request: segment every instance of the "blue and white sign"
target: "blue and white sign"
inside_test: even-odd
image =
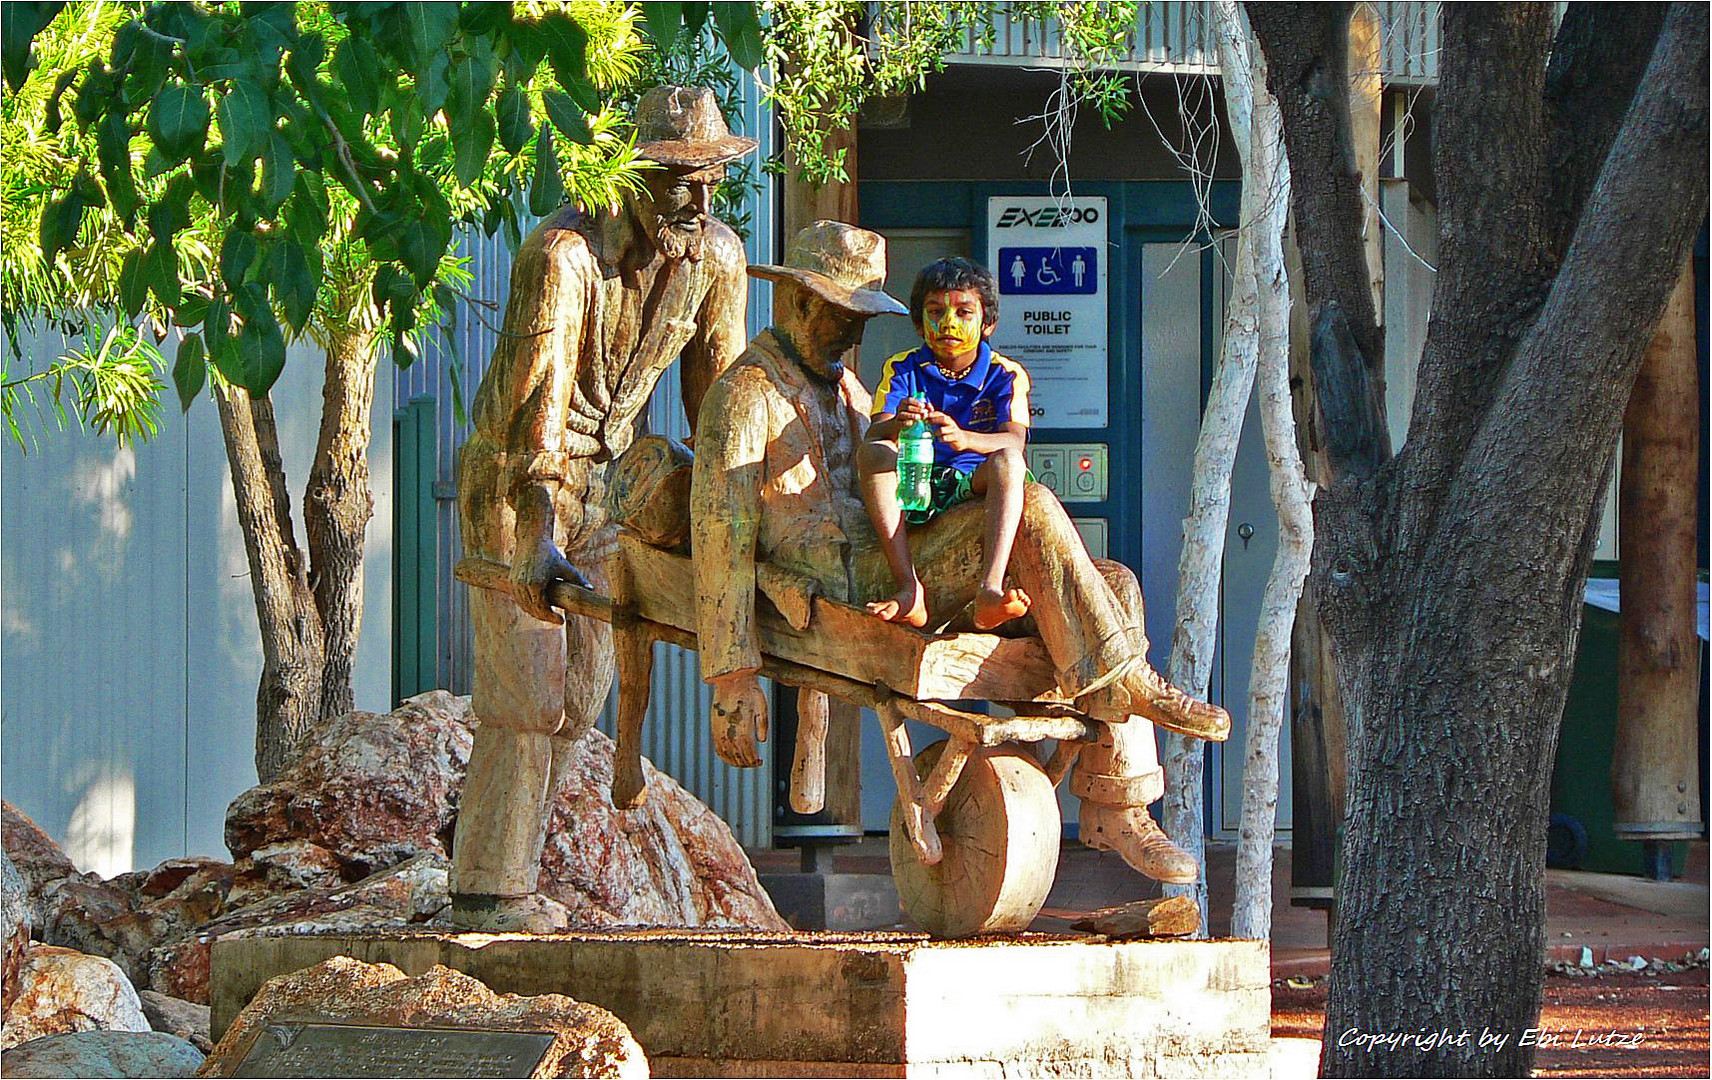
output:
[[[1001,247],[996,264],[1000,278],[1000,294],[1035,295],[1062,295],[1093,294],[1097,291],[1099,251],[1093,247]]]
[[[1103,428],[1108,424],[1107,257],[1109,253],[1107,201],[1104,197],[997,196],[989,198],[988,249],[1000,288],[1000,318],[991,340],[996,349],[1021,363],[1030,374],[1032,425],[1055,428]]]

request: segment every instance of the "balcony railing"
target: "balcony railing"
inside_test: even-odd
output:
[[[1200,0],[1141,3],[1127,53],[1109,66],[1117,70],[1198,75],[1218,74],[1218,64],[1213,35],[1213,4]],[[1379,17],[1382,42],[1382,79],[1387,84],[1401,87],[1429,85],[1437,82],[1439,45],[1438,2],[1374,2]],[[1000,13],[995,19],[993,42],[966,41],[947,58],[950,64],[1055,68],[1066,63],[1063,44],[1055,24]]]

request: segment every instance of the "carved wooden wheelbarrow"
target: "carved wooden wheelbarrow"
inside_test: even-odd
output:
[[[878,713],[897,790],[891,822],[890,862],[905,912],[935,936],[952,937],[1022,930],[1039,914],[1055,874],[1062,826],[1054,789],[1069,771],[1083,742],[1098,738],[1101,723],[1068,705],[1058,693],[1050,658],[1040,640],[981,633],[930,633],[878,619],[863,610],[815,595],[785,572],[764,564],[758,570],[757,617],[763,676],[799,688],[799,724],[790,785],[793,809],[815,813],[823,801],[828,695]],[[690,555],[650,543],[627,526],[607,567],[612,597],[561,580],[548,590],[555,608],[609,622],[614,629],[619,695],[613,804],[633,808],[646,796],[640,759],[641,731],[649,700],[653,642],[657,640],[696,650],[694,571]],[[506,566],[468,557],[458,564],[457,577],[470,585],[510,591]],[[945,731],[947,738],[915,754],[905,720],[919,720]],[[998,718],[966,711],[947,702],[978,699],[999,703],[1017,715]],[[1050,739],[1059,743],[1045,763],[1023,745]]]

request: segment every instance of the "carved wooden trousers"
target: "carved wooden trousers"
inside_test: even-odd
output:
[[[1142,591],[1133,572],[1118,561],[1091,559],[1081,538],[1059,501],[1048,489],[1032,483],[1025,486],[1023,514],[1007,573],[1007,582],[1023,589],[1034,603],[1028,615],[1006,626],[1009,633],[1039,633],[1056,667],[1061,688],[1074,694],[1096,687],[1147,651]],[[925,590],[930,626],[939,624],[968,604],[978,590],[984,537],[984,501],[976,500],[952,508],[925,526],[910,530],[912,557]],[[1090,801],[1119,806],[1147,805],[1163,795],[1163,781],[1151,722],[1137,716],[1122,724],[1108,725],[1100,740],[1083,747],[1072,782],[1072,792]],[[854,602],[888,598],[897,587],[879,549],[864,549],[855,560]]]
[[[562,628],[529,617],[508,596],[481,589],[470,589],[475,661],[472,705],[478,724],[455,832],[451,888],[454,893],[518,896],[534,892],[551,804],[578,742],[592,727],[606,701],[614,670],[613,633],[604,621],[569,615]],[[598,559],[579,562],[576,552],[567,555],[599,591],[606,591],[605,568]]]

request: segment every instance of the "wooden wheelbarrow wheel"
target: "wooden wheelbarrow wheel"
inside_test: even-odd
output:
[[[1031,754],[1016,747],[974,748],[935,823],[944,853],[939,864],[922,864],[906,833],[901,800],[894,805],[891,821],[890,860],[902,908],[911,920],[935,937],[954,938],[1025,930],[1043,906],[1056,872],[1062,824],[1052,783]],[[944,739],[924,749],[914,759],[918,774],[926,778],[947,744]]]

